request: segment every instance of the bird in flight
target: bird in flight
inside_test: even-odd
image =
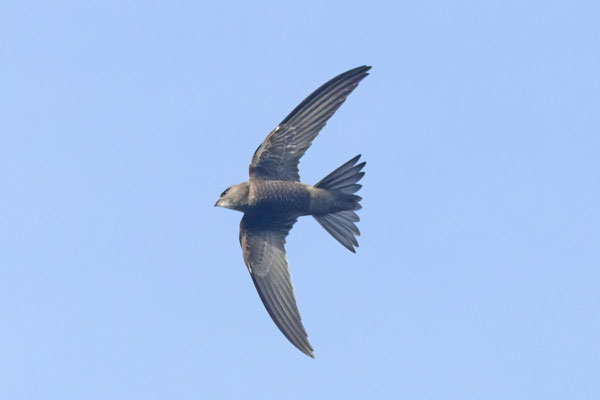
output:
[[[312,215],[322,227],[352,253],[358,245],[356,238],[360,233],[355,224],[359,219],[355,211],[360,209],[361,197],[354,194],[362,187],[358,183],[365,173],[361,171],[366,162],[358,163],[360,155],[353,158],[335,170],[315,185],[310,185],[300,182],[298,167],[300,159],[329,119],[368,73],[370,66],[361,66],[340,74],[320,87],[299,104],[266,138],[254,153],[249,168],[249,180],[229,187],[221,195],[215,205],[243,212],[239,233],[239,239],[245,263],[260,297],[272,320],[289,341],[303,353],[314,358],[313,349],[308,340],[294,296],[285,250],[286,237],[299,216]]]

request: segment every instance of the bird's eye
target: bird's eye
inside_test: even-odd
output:
[[[228,193],[229,189],[229,188],[228,188],[224,191],[223,192],[220,197],[226,196],[225,195]]]

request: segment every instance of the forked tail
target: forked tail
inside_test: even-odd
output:
[[[360,204],[361,197],[354,194],[363,186],[358,183],[366,173],[360,170],[366,165],[366,161],[356,165],[361,155],[358,155],[335,170],[314,186],[318,188],[338,191],[346,196],[348,203],[348,209],[334,213],[313,216],[321,226],[346,248],[355,253],[354,246],[358,247],[358,243],[355,237],[360,235],[360,231],[354,223],[360,220],[358,216],[354,211],[358,210],[363,207]]]

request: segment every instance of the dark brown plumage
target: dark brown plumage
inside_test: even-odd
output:
[[[355,157],[334,171],[314,186],[301,183],[298,171],[299,160],[329,119],[341,105],[362,79],[368,75],[369,66],[362,66],[341,74],[323,85],[303,101],[271,132],[255,152],[249,167],[249,181],[232,186],[222,193],[216,205],[244,212],[240,225],[239,237],[244,260],[261,299],[273,321],[290,342],[310,357],[314,357],[312,348],[307,338],[295,300],[285,253],[285,239],[299,216],[312,215],[337,241],[354,253],[358,244],[356,238],[360,233],[355,224],[359,219],[355,211],[361,208],[359,203],[361,198],[354,194],[362,187],[358,183],[365,173],[360,171],[366,163],[357,163],[360,156]]]

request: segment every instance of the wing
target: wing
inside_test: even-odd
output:
[[[299,181],[298,166],[299,161],[328,120],[342,104],[362,79],[368,75],[369,66],[362,66],[346,72],[332,79],[319,88],[298,105],[268,136],[256,151],[252,159],[249,169],[250,178],[261,179]]]
[[[314,358],[313,350],[307,339],[307,334],[302,324],[300,315],[295,300],[284,247],[285,239],[297,218],[289,218],[285,220],[270,220],[261,215],[245,213],[240,224],[240,242],[244,259],[259,295],[270,316],[280,330],[293,345],[309,356]]]

